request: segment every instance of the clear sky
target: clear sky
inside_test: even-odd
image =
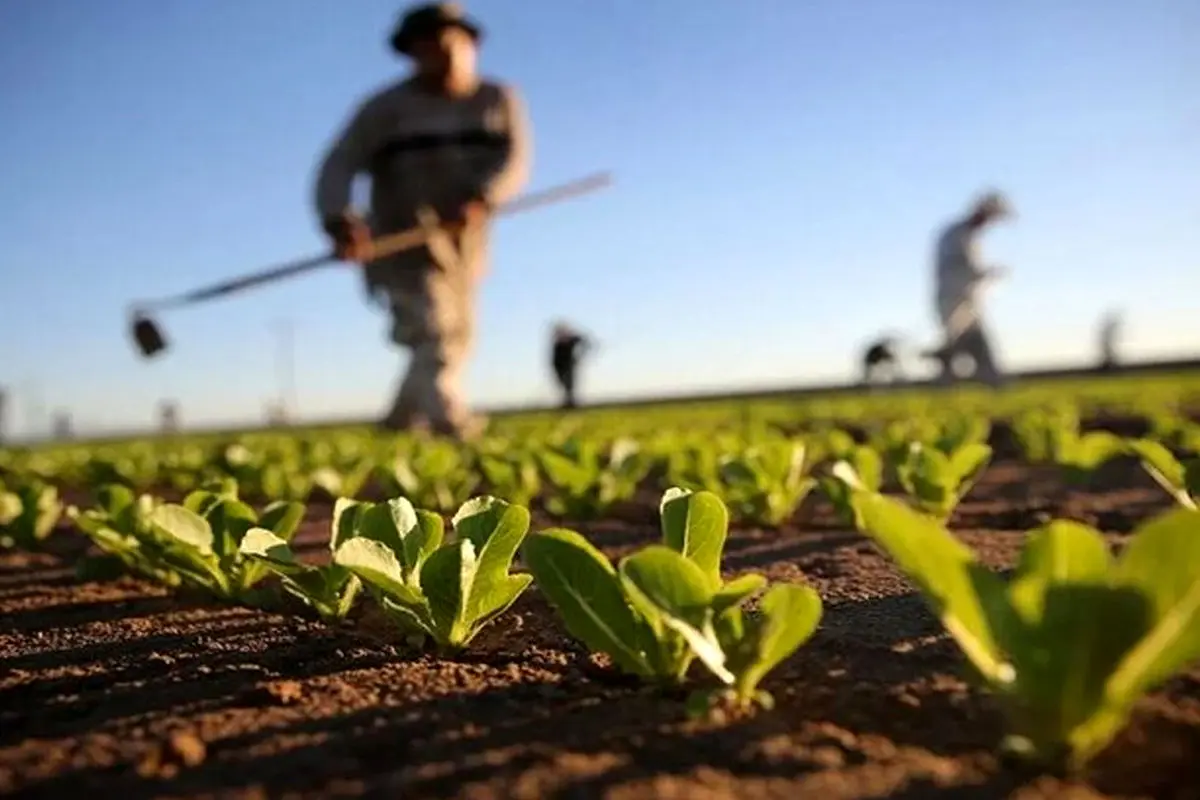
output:
[[[546,345],[550,321],[562,315],[594,333],[603,345],[584,377],[586,394],[604,396],[849,378],[862,345],[882,329],[896,330],[923,344],[934,341],[930,255],[932,234],[987,185],[1005,190],[1020,218],[987,234],[984,253],[1014,272],[990,297],[988,311],[1004,363],[1014,367],[1094,357],[1098,318],[1109,307],[1124,310],[1130,357],[1200,351],[1200,2],[1172,0],[477,0],[466,5],[489,29],[480,66],[522,88],[537,137],[533,189],[610,168],[618,182],[604,193],[499,223],[469,389],[481,405],[550,399]],[[152,424],[159,398],[178,398],[185,423],[258,419],[278,386],[275,367],[281,320],[294,326],[299,409],[303,416],[381,412],[405,358],[387,346],[385,318],[366,304],[350,267],[159,318],[174,344],[167,357],[147,364],[136,357],[126,334],[125,305],[135,298],[168,294],[324,248],[309,203],[315,161],[358,98],[404,73],[384,41],[401,6],[391,0],[123,0],[11,0],[0,7],[0,373],[14,398],[9,432],[43,432],[48,421],[27,409],[69,407],[79,430]]]

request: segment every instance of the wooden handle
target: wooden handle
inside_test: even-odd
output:
[[[611,184],[612,177],[610,172],[601,172],[538,192],[529,193],[497,209],[495,216],[506,216],[531,210],[603,188]],[[365,263],[370,263],[422,245],[428,240],[435,230],[425,226],[418,226],[378,237],[373,240],[372,257]],[[438,226],[442,231],[459,232],[466,224],[462,222],[450,222]]]

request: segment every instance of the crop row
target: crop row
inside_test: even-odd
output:
[[[230,458],[230,452],[186,475],[196,483],[177,504],[136,490],[127,473],[98,483],[92,507],[63,506],[53,485],[30,462],[5,474],[15,489],[5,493],[2,535],[9,546],[37,547],[63,513],[106,557],[80,563],[114,566],[173,587],[195,588],[224,601],[271,608],[282,590],[331,623],[342,623],[364,598],[395,623],[411,646],[451,654],[464,648],[535,582],[568,632],[619,669],[651,683],[676,686],[691,682],[696,664],[707,677],[688,703],[694,712],[720,704],[771,704],[759,684],[769,672],[807,641],[821,621],[822,600],[810,586],[768,583],[756,573],[723,580],[720,563],[731,516],[771,523],[785,519],[809,491],[819,486],[845,521],[878,544],[919,589],[963,653],[975,679],[1002,702],[1010,729],[1005,746],[1039,761],[1081,766],[1111,741],[1139,697],[1200,657],[1200,512],[1195,508],[1197,458],[1177,455],[1182,439],[1124,439],[1046,415],[1015,426],[1029,456],[1059,464],[1068,476],[1085,477],[1108,458],[1131,452],[1178,501],[1176,508],[1141,524],[1119,559],[1114,559],[1099,532],[1075,522],[1054,521],[1030,533],[1017,569],[1007,581],[988,569],[944,525],[991,457],[986,420],[964,414],[927,428],[889,426],[872,445],[838,431],[801,438],[763,431],[744,434],[732,452],[721,441],[664,451],[654,459],[631,440],[590,439],[577,434],[521,451],[509,446],[470,452],[435,442],[410,443],[407,458],[397,458],[394,498],[376,502],[341,495],[334,501],[327,563],[304,563],[290,545],[307,509],[300,500],[281,497],[257,510],[243,499],[242,480],[268,496],[262,472],[276,465],[287,475],[306,474],[304,463]],[[593,516],[631,493],[654,468],[669,485],[660,501],[661,541],[612,563],[581,534],[561,527],[530,533],[529,499],[539,492],[548,509],[565,518]],[[474,491],[474,465],[499,492],[455,500]],[[881,485],[889,470],[905,498],[886,497]],[[111,462],[83,461],[85,473],[101,478]]]

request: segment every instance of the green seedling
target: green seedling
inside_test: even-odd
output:
[[[1140,439],[1127,442],[1128,449],[1137,456],[1143,468],[1178,504],[1186,508],[1193,509],[1200,507],[1200,457],[1178,459],[1165,445],[1150,439]]]
[[[805,443],[796,441],[765,439],[746,449],[741,456],[725,460],[720,471],[724,498],[739,520],[771,526],[776,526],[790,519],[817,482],[808,472]]]
[[[1115,560],[1098,531],[1074,522],[1055,521],[1030,533],[1015,573],[1009,582],[980,564],[973,552],[935,521],[877,493],[857,489],[853,496],[865,533],[880,546],[919,589],[971,664],[975,678],[999,699],[1010,725],[1004,748],[1043,765],[1078,770],[1102,750],[1126,724],[1136,700],[1200,656],[1200,512],[1178,508],[1138,527],[1122,556]]]
[[[230,492],[226,483],[226,488],[216,491],[204,489],[190,493],[181,504],[163,504],[153,509],[149,516],[149,527],[161,550],[162,565],[178,573],[185,582],[224,600],[254,603],[257,599],[251,590],[268,575],[270,570],[261,561],[245,557],[240,550],[241,542],[249,530],[256,527],[267,529],[284,541],[290,541],[304,515],[305,507],[298,502],[278,501],[267,506],[260,515]]]
[[[360,579],[345,567],[336,563],[321,565],[304,564],[298,560],[287,541],[266,528],[255,527],[250,529],[242,539],[239,549],[244,558],[261,564],[278,578],[285,592],[301,601],[327,622],[334,623],[345,619],[352,610],[362,587]],[[340,524],[354,501],[340,498],[335,505],[329,547],[332,555],[345,540],[355,532]]]
[[[652,465],[649,459],[644,458],[637,444],[630,439],[618,438],[604,449],[596,440],[573,437],[557,447],[549,447],[538,452],[538,461],[546,480],[546,508],[553,514],[571,519],[592,519],[616,503],[632,497]]]
[[[7,490],[0,484],[0,548],[36,549],[51,533],[63,514],[64,508],[56,487],[35,478],[23,482],[13,490]]]
[[[429,638],[444,652],[455,652],[467,647],[480,631],[506,611],[532,582],[531,575],[510,573],[512,561],[529,528],[529,510],[486,495],[466,501],[453,517],[454,540],[444,544],[444,522],[435,512],[415,509],[405,498],[378,504],[359,504],[344,511],[342,517],[354,532],[336,547],[334,562],[360,578],[387,614],[417,643]]]
[[[922,512],[940,520],[947,520],[961,500],[975,484],[990,461],[992,453],[990,446],[979,443],[968,443],[951,453],[917,442],[911,442],[905,459],[897,465],[897,475],[901,485],[912,503]]]
[[[740,607],[767,584],[761,575],[749,574],[725,583],[720,576],[720,563],[728,526],[728,511],[717,495],[674,488],[664,494],[661,510],[663,544],[647,547],[623,559],[617,568],[579,533],[559,528],[531,535],[523,551],[541,591],[551,602],[570,634],[594,651],[606,653],[619,669],[652,682],[675,686],[684,683],[693,660],[697,658],[730,690],[723,691],[739,703],[769,702],[769,696],[756,689],[763,676],[804,641],[815,626],[811,613],[789,613],[801,605],[810,612],[815,593],[796,603],[790,588],[776,587],[767,593],[770,599],[759,616],[745,618]],[[701,695],[706,703],[714,694]]]
[[[181,585],[181,576],[169,565],[165,545],[155,533],[150,521],[152,512],[160,504],[151,496],[146,494],[138,495],[125,484],[115,483],[100,487],[96,492],[95,506],[82,511],[73,506],[67,509],[67,517],[105,555],[120,562],[126,571],[151,579],[173,588]],[[85,565],[85,578],[94,565]]]
[[[879,491],[883,481],[884,463],[882,458],[874,448],[868,445],[851,445],[833,453],[840,460],[849,464],[865,488],[872,491]],[[819,478],[821,489],[833,505],[836,514],[846,525],[857,525],[849,487],[835,476],[831,474],[824,474]]]

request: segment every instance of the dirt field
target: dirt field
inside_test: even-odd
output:
[[[196,797],[731,798],[1042,798],[1113,797],[1200,798],[1200,668],[1179,678],[1143,704],[1133,724],[1097,762],[1085,783],[1024,774],[994,755],[1002,725],[992,706],[959,678],[960,657],[911,588],[867,540],[834,524],[821,498],[811,497],[792,525],[778,531],[734,530],[727,545],[726,571],[760,570],[773,579],[808,581],[820,590],[827,609],[818,634],[764,682],[777,699],[776,709],[740,719],[688,721],[681,702],[616,676],[566,637],[534,589],[463,658],[453,662],[407,655],[375,624],[339,631],[300,617],[187,601],[135,580],[80,584],[68,563],[51,555],[8,555],[0,559],[0,792],[10,797]],[[1136,522],[1170,502],[1134,465],[1112,464],[1091,491],[1065,491],[1054,472],[1006,461],[995,464],[959,509],[951,526],[995,568],[1014,564],[1025,530],[1050,514],[1093,522],[1118,544]],[[574,526],[612,556],[657,539],[656,490],[603,523]],[[299,540],[324,544],[329,508],[316,506]]]

